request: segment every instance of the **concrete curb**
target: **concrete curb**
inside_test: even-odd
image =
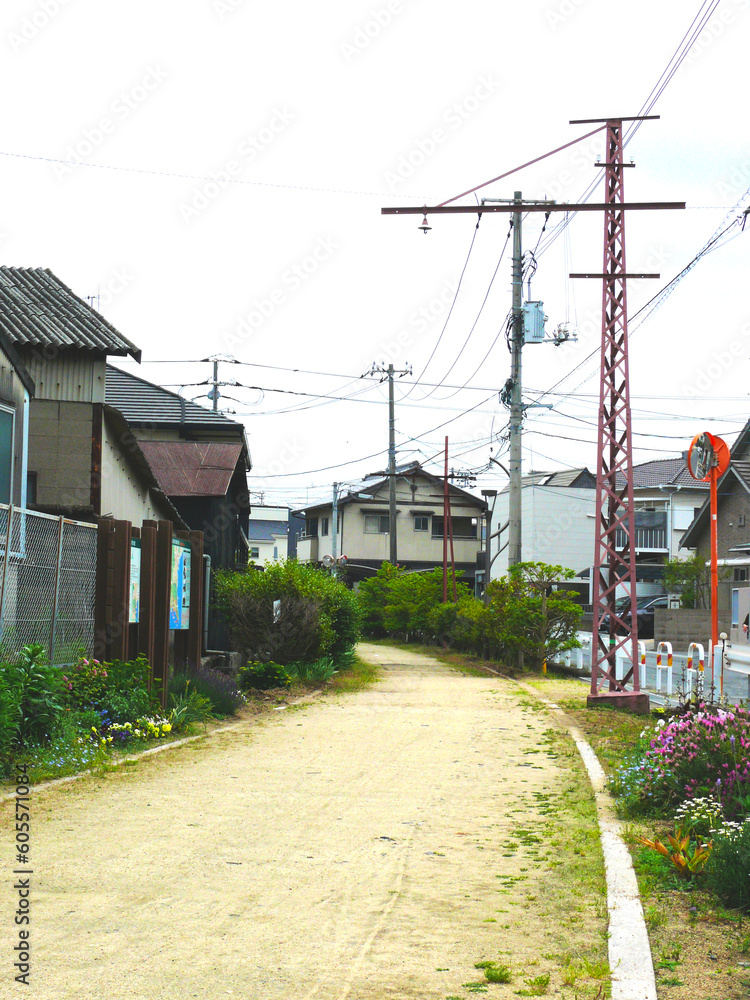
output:
[[[638,886],[630,855],[621,835],[621,826],[614,814],[611,800],[606,790],[606,776],[592,748],[558,705],[543,696],[534,688],[521,682],[516,682],[520,687],[540,701],[559,718],[574,740],[586,768],[595,798],[605,869],[609,923],[608,951],[611,976],[611,1000],[658,1000],[651,951]]]

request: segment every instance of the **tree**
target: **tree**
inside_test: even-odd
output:
[[[578,646],[577,634],[582,608],[568,591],[553,590],[553,584],[574,578],[573,571],[561,566],[529,561],[512,567],[507,578],[492,582],[488,588],[490,599],[488,607],[489,633],[503,656],[519,652],[529,657],[536,666],[560,652]]]
[[[384,561],[374,576],[366,579],[361,582],[357,591],[357,596],[362,616],[362,626],[365,633],[379,638],[386,636],[386,630],[383,619],[384,611],[390,595],[392,586],[396,578],[403,573],[403,568]]]
[[[665,589],[669,592],[675,592],[681,594],[681,604],[683,608],[710,608],[710,568],[707,564],[707,560],[696,551],[693,555],[686,559],[675,559],[668,561],[664,564],[664,574],[663,578]]]

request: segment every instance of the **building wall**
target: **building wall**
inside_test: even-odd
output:
[[[106,359],[104,355],[99,357],[76,350],[61,351],[57,352],[38,348],[31,349],[18,347],[18,351],[35,384],[35,399],[41,399],[74,402],[104,402]]]
[[[549,487],[529,485],[522,488],[522,561],[538,561],[566,567],[577,573],[591,566],[594,560],[595,520],[592,516],[595,511],[595,490],[587,488]],[[498,494],[492,524],[492,534],[508,519],[509,493]],[[506,548],[494,561],[492,568],[492,579],[504,576],[508,568],[508,549]],[[505,545],[508,539],[507,527],[500,537],[500,546]],[[497,552],[498,540],[492,539],[492,553]]]
[[[28,394],[9,359],[0,347],[0,403],[14,411],[13,438],[13,452],[11,480],[11,498],[14,503],[22,506],[26,506],[27,443],[28,427],[28,417],[30,402]]]
[[[443,556],[443,538],[432,536],[432,516],[443,517],[442,498],[435,498],[435,485],[418,479],[413,501],[405,501],[401,497],[397,505],[397,555],[399,563],[441,565]],[[345,555],[350,562],[364,561],[380,563],[390,559],[390,533],[365,533],[365,514],[388,514],[388,490],[387,485],[371,501],[352,501],[339,509],[337,555]],[[454,534],[454,558],[456,563],[470,564],[473,570],[481,543],[482,502],[472,505],[453,496],[451,503],[451,518],[468,518],[476,521],[476,537],[460,537]],[[307,539],[298,542],[298,560],[320,561],[333,550],[332,522],[332,506],[315,510],[318,518],[318,539]],[[422,513],[430,518],[428,531],[415,531],[414,524],[414,512]],[[322,520],[328,518],[328,534],[322,534]]]
[[[146,519],[160,519],[173,520],[174,514],[159,498],[144,481],[143,473],[130,456],[126,445],[122,444],[119,436],[104,419],[103,423],[102,440],[101,515],[127,520],[138,526]]]
[[[93,404],[86,402],[70,402],[33,398],[29,410],[29,449],[28,466],[30,472],[36,473],[36,502],[41,505],[54,504],[88,506],[91,501],[91,473],[93,418]]]

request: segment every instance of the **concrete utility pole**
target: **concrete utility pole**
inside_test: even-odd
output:
[[[392,363],[386,368],[375,363],[367,374],[384,374],[388,380],[389,386],[389,439],[388,462],[389,498],[389,560],[392,565],[397,565],[396,464],[395,429],[394,375],[398,373],[400,377],[411,374],[411,367],[396,372]]]
[[[524,340],[524,326],[522,306],[522,213],[519,209],[513,213],[512,318],[511,350],[510,424],[509,429],[509,468],[510,472],[509,495],[509,568],[522,561],[522,431],[523,413],[522,390],[522,351]],[[522,204],[522,194],[517,190],[514,194],[514,204]]]
[[[332,556],[335,567],[338,555],[337,549],[338,521],[338,483],[333,482],[333,494],[331,527],[332,533]]]

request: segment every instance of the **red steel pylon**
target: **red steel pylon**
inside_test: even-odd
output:
[[[609,691],[624,695],[629,681],[635,694],[640,690],[639,671],[632,667],[622,679],[616,678],[616,654],[630,643],[632,665],[638,663],[632,440],[629,385],[625,241],[625,213],[619,206],[624,203],[622,121],[607,121],[606,133],[604,239],[602,325],[596,492],[596,532],[593,601],[594,637],[592,648],[592,673],[591,696],[599,696],[603,685],[607,682]],[[618,591],[626,600],[617,609]],[[608,627],[604,629],[603,620],[608,615]],[[624,618],[630,611],[630,623]]]

